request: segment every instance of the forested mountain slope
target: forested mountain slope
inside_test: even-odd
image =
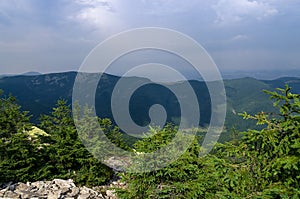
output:
[[[67,72],[65,73],[60,73],[31,76],[20,76],[4,77],[0,79],[0,89],[4,90],[5,94],[13,94],[17,99],[23,110],[29,110],[33,116],[31,121],[36,122],[41,114],[45,113],[49,113],[59,98],[66,99],[70,104],[72,99],[72,91],[75,78],[77,73],[75,72]],[[253,126],[253,123],[245,121],[237,114],[246,111],[249,113],[255,113],[261,111],[271,112],[275,111],[269,98],[262,90],[273,90],[278,87],[282,87],[287,83],[293,88],[294,93],[300,93],[300,78],[287,78],[272,80],[259,80],[252,78],[245,78],[229,80],[224,80],[227,98],[227,110],[226,125],[229,130],[233,125],[236,129],[243,130]],[[158,103],[165,107],[168,114],[168,121],[176,122],[180,116],[180,110],[178,102],[174,94],[164,87],[153,83],[148,79],[136,77],[127,77],[125,81],[134,82],[143,82],[148,84],[138,89],[131,98],[130,105],[131,116],[136,123],[144,125],[149,122],[148,110],[151,105]],[[96,97],[96,108],[98,116],[105,118],[112,118],[110,98],[115,85],[120,77],[104,74],[99,82]],[[198,98],[201,112],[201,118],[200,125],[205,125],[209,123],[211,114],[210,109],[210,100],[208,91],[205,83],[193,80],[189,82],[192,86]],[[167,84],[172,87],[179,87],[188,82],[179,82]]]

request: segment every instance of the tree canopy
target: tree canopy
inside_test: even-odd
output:
[[[291,93],[291,88],[287,86],[285,89],[279,89],[274,92],[266,91],[274,101],[274,106],[279,109],[280,114],[269,113],[261,112],[255,115],[243,114],[244,119],[251,119],[256,121],[258,125],[263,125],[262,130],[254,130],[250,129],[243,133],[242,139],[234,139],[223,144],[218,143],[210,154],[203,157],[197,157],[201,148],[198,141],[193,142],[185,154],[167,167],[160,170],[151,172],[138,174],[132,173],[126,173],[121,176],[128,184],[125,190],[119,188],[118,192],[121,198],[300,198],[300,171],[300,95]],[[156,133],[151,137],[140,141],[135,144],[135,148],[148,152],[161,146],[165,145],[169,135],[177,129],[165,129]]]
[[[126,188],[116,190],[119,198],[274,198],[300,198],[300,95],[292,93],[291,87],[287,86],[285,88],[274,91],[265,91],[274,102],[273,106],[279,109],[277,113],[260,112],[253,115],[245,113],[240,115],[247,120],[254,120],[261,129],[250,129],[244,132],[234,132],[231,140],[224,143],[216,143],[212,151],[205,156],[199,158],[199,152],[204,149],[201,145],[201,141],[205,133],[198,134],[185,152],[176,160],[166,167],[149,172],[135,173],[126,172],[120,174],[122,180],[126,182]],[[112,142],[123,149],[137,153],[137,160],[146,153],[150,153],[169,144],[178,131],[178,127],[168,123],[164,128],[152,127],[144,138],[136,140],[131,149],[127,144],[119,128],[114,126],[110,120],[97,118],[92,120],[89,109],[82,110],[84,115],[78,128],[88,129],[83,140],[79,138],[72,116],[71,108],[65,100],[59,100],[50,114],[41,116],[39,124],[35,127],[30,122],[30,115],[21,109],[13,96],[0,96],[0,182],[15,181],[31,181],[58,178],[72,178],[77,184],[91,186],[103,184],[111,179],[113,175],[113,170],[103,164],[90,153],[82,143],[95,144],[94,150],[101,150],[101,139],[96,141],[87,139],[100,128]],[[36,128],[40,128],[39,133],[31,133]]]

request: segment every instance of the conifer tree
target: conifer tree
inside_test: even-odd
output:
[[[275,101],[273,105],[279,109],[279,114],[261,112],[255,115],[250,115],[246,113],[242,114],[245,119],[252,119],[257,121],[257,125],[263,125],[262,130],[256,130],[250,129],[243,133],[242,139],[238,140],[232,140],[223,144],[217,144],[211,152],[211,153],[203,157],[198,157],[197,155],[201,149],[197,142],[192,143],[189,149],[179,158],[168,166],[159,170],[145,173],[124,173],[123,178],[128,184],[124,190],[118,190],[118,194],[122,198],[236,198],[300,198],[300,96],[299,94],[293,94],[290,87],[286,86],[285,89],[279,89],[274,92],[266,91],[271,97]],[[168,141],[176,131],[166,129],[160,131],[152,132],[152,136],[137,142],[135,145],[136,149],[147,153],[167,144]]]
[[[78,136],[72,116],[70,107],[65,100],[58,100],[57,104],[50,115],[43,115],[41,118],[41,122],[40,127],[50,135],[50,140],[46,140],[50,144],[46,152],[49,156],[49,161],[46,167],[48,167],[45,172],[49,174],[48,178],[62,178],[66,179],[70,178],[75,180],[78,184],[93,185],[100,185],[107,181],[111,178],[113,173],[111,169],[104,165],[90,154],[84,146]]]
[[[16,98],[11,95],[9,97],[1,96],[0,101],[0,168],[0,182],[15,181],[24,181],[36,179],[34,174],[38,168],[38,165],[36,164],[37,152],[37,144],[30,141],[30,137],[28,136],[28,132],[32,127],[29,121],[30,117],[27,112],[21,111],[21,107],[16,103]]]

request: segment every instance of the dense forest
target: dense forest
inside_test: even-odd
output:
[[[30,121],[35,124],[39,123],[39,118],[41,114],[50,114],[58,99],[61,98],[68,101],[72,105],[72,92],[77,72],[63,72],[50,74],[27,76],[13,76],[0,78],[0,87],[6,95],[12,94],[17,98],[22,111],[30,111],[31,116]],[[167,113],[167,122],[176,123],[180,117],[177,99],[168,88],[178,89],[190,84],[194,90],[199,102],[200,115],[200,125],[204,126],[209,123],[211,114],[209,93],[205,82],[200,80],[198,81],[192,80],[184,82],[175,82],[166,84],[168,87],[164,89],[164,84],[155,85],[155,83],[148,79],[140,77],[122,77],[122,82],[124,80],[129,85],[134,85],[138,82],[145,85],[135,91],[130,101],[130,112],[131,116],[136,123],[140,125],[149,122],[148,110],[150,105],[159,104],[163,106]],[[225,124],[228,129],[234,128],[240,131],[246,130],[249,128],[256,128],[255,122],[249,120],[245,121],[237,114],[245,111],[251,115],[263,110],[266,112],[276,112],[268,95],[261,90],[274,90],[278,87],[283,88],[285,84],[289,84],[295,93],[300,93],[300,78],[287,77],[273,80],[260,80],[252,78],[230,79],[225,79],[224,84],[226,92],[227,104],[227,112]],[[121,77],[115,76],[108,74],[103,74],[98,84],[95,101],[97,101],[96,108],[97,115],[101,118],[108,118],[115,124],[111,109],[111,96],[116,84]],[[96,74],[86,74],[88,79],[93,80]],[[226,140],[230,135],[223,134],[222,139]],[[118,110],[124,107],[114,107]]]
[[[119,172],[118,174],[127,185],[124,189],[116,189],[119,198],[125,198],[300,198],[300,95],[293,93],[290,87],[286,85],[284,89],[280,88],[275,91],[264,91],[273,101],[278,113],[259,112],[254,114],[243,113],[239,115],[246,120],[254,120],[260,128],[256,129],[249,129],[243,133],[232,129],[230,141],[222,143],[217,143],[210,153],[202,157],[198,155],[203,149],[200,144],[203,136],[200,132],[186,152],[178,159],[165,168],[143,173]],[[1,94],[0,108],[0,182],[6,182],[10,181],[19,182],[33,181],[58,178],[67,179],[73,179],[76,184],[90,186],[100,185],[109,181],[113,176],[115,171],[107,166],[90,154],[79,139],[73,119],[70,105],[64,100],[58,100],[51,113],[40,116],[37,123],[30,123],[31,113],[22,110],[14,96]],[[163,129],[151,128],[146,137],[129,143],[119,129],[108,119],[97,118],[100,127],[108,138],[115,144],[125,150],[135,152],[141,155],[154,151],[168,144],[173,138],[177,131],[177,126],[168,123]],[[95,148],[101,148],[101,142]],[[86,121],[91,117],[87,114]]]

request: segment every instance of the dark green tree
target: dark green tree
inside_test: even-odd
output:
[[[244,119],[252,119],[256,120],[258,125],[262,125],[267,126],[260,131],[250,130],[245,133],[242,143],[247,153],[247,159],[253,175],[257,180],[263,194],[274,197],[289,198],[300,198],[300,192],[300,139],[300,94],[293,94],[290,87],[286,85],[285,89],[278,88],[276,92],[264,91],[271,96],[271,99],[275,100],[274,104],[279,110],[280,114],[278,115],[262,112],[253,116],[244,113]]]
[[[149,172],[141,173],[126,173],[122,175],[122,179],[127,183],[126,190],[118,189],[118,195],[122,198],[197,198],[203,190],[199,186],[198,179],[202,172],[200,168],[202,165],[198,156],[201,149],[199,142],[199,138],[197,136],[186,152],[178,159],[165,168]],[[135,151],[142,156],[145,153],[150,153],[155,151],[164,146],[168,145],[177,133],[178,128],[168,124],[161,130],[155,127],[151,128],[146,137],[134,144]],[[186,135],[182,134],[182,141],[184,141]],[[148,160],[150,161],[154,161],[153,164],[160,164],[154,160]],[[177,143],[176,147],[180,147],[181,143]]]
[[[287,86],[283,89],[279,89],[275,92],[266,91],[271,97],[275,101],[273,105],[279,109],[279,115],[261,112],[253,116],[246,113],[243,115],[245,119],[252,119],[257,121],[257,125],[262,125],[262,130],[249,130],[243,133],[242,139],[237,139],[221,144],[217,144],[211,152],[211,153],[203,157],[198,157],[199,150],[202,150],[197,141],[191,144],[190,148],[177,160],[165,168],[155,171],[144,173],[124,173],[123,178],[128,184],[124,190],[118,190],[118,195],[122,198],[238,198],[267,198],[271,199],[276,198],[300,198],[300,99],[300,95],[291,93],[291,89]],[[166,129],[155,133],[152,136],[140,141],[135,144],[136,150],[144,152],[149,152],[167,144],[169,139],[171,139],[175,131],[170,131]]]
[[[70,107],[65,100],[59,100],[51,115],[43,115],[41,118],[40,128],[46,131],[50,136],[46,142],[49,143],[46,153],[49,157],[49,161],[45,167],[48,167],[43,172],[47,174],[49,178],[61,178],[65,179],[69,178],[74,180],[77,184],[94,185],[99,185],[104,183],[110,179],[113,174],[112,170],[93,157],[84,146],[78,136],[77,131],[72,116]]]
[[[37,154],[39,144],[32,141],[28,133],[31,129],[33,125],[29,122],[30,118],[27,112],[21,111],[21,107],[16,103],[16,98],[11,95],[9,97],[1,96],[0,101],[0,169],[0,182],[15,181],[20,181],[35,180],[36,178],[35,172],[37,171],[39,166],[36,161],[39,157],[38,152]]]

